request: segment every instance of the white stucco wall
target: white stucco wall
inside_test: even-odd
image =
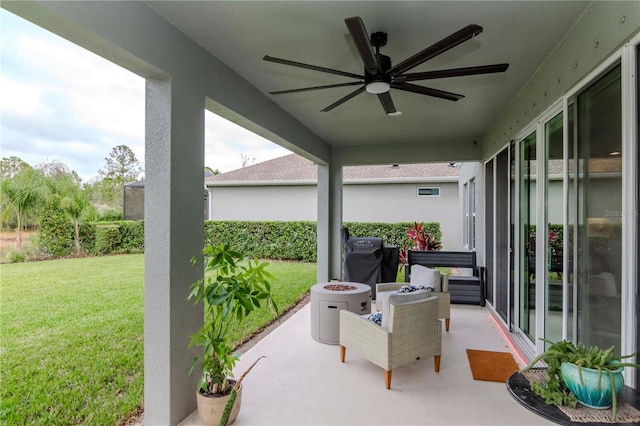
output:
[[[443,250],[461,250],[461,243],[458,201],[458,187],[456,182],[431,182],[422,184],[412,183],[377,184],[344,184],[343,189],[343,222],[437,222],[441,223]],[[279,220],[283,221],[294,220],[317,221],[317,189],[315,185],[282,185],[272,186],[263,185],[259,186],[220,186],[210,187],[210,220]],[[440,197],[417,197],[417,187],[440,187]]]

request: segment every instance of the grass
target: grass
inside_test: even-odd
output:
[[[0,424],[69,425],[75,424],[112,425],[123,423],[141,405],[143,393],[143,259],[143,255],[122,255],[0,265],[0,322],[1,332],[0,355],[1,361]],[[316,264],[270,262],[269,271],[276,276],[271,288],[281,311],[296,301],[316,282]],[[272,319],[266,311],[238,330],[238,341],[261,328]]]

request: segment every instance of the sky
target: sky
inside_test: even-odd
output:
[[[39,163],[57,160],[65,164],[86,182],[96,178],[99,170],[105,166],[105,159],[116,145],[125,145],[132,149],[140,163],[144,166],[144,79],[15,15],[0,8],[0,157],[16,156],[33,166]],[[205,113],[205,165],[224,173],[242,167],[243,156],[256,163],[290,154],[287,150],[210,112]]]

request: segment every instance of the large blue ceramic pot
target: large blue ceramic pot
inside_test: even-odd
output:
[[[611,381],[607,372],[603,371],[600,377],[600,370],[582,367],[582,377],[583,381],[581,382],[579,370],[578,366],[572,363],[563,362],[561,365],[561,376],[568,388],[577,398],[579,402],[588,407],[599,409],[605,409],[611,406],[612,400],[612,396]],[[622,373],[623,367],[611,370],[614,380],[615,392],[617,396],[622,389],[624,384]]]

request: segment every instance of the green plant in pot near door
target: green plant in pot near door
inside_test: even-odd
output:
[[[228,245],[223,244],[219,246],[207,246],[202,251],[205,269],[205,277],[192,284],[189,299],[204,305],[204,322],[199,331],[191,336],[189,347],[198,346],[203,348],[203,355],[195,359],[191,366],[190,373],[198,364],[202,368],[197,393],[199,415],[205,425],[219,424],[225,406],[235,382],[230,376],[238,358],[234,352],[234,343],[229,335],[233,328],[266,303],[277,317],[277,308],[272,298],[269,280],[274,277],[266,270],[267,263],[249,259],[245,260],[241,254],[231,249]],[[233,423],[240,407],[242,386],[236,392],[235,403],[229,417],[229,424]],[[191,262],[195,264],[199,261],[195,257]]]
[[[624,367],[640,367],[639,364],[622,362],[622,359],[634,356],[616,356],[613,346],[605,350],[595,346],[586,346],[580,343],[576,344],[565,340],[556,342],[541,339],[550,344],[545,352],[539,355],[526,367],[521,372],[527,371],[540,361],[546,362],[547,366],[546,382],[542,383],[531,383],[531,387],[534,392],[544,398],[547,404],[560,405],[575,407],[578,402],[588,407],[602,409],[612,407],[612,416],[615,421],[617,414],[617,395],[622,389],[624,385],[622,371]]]

